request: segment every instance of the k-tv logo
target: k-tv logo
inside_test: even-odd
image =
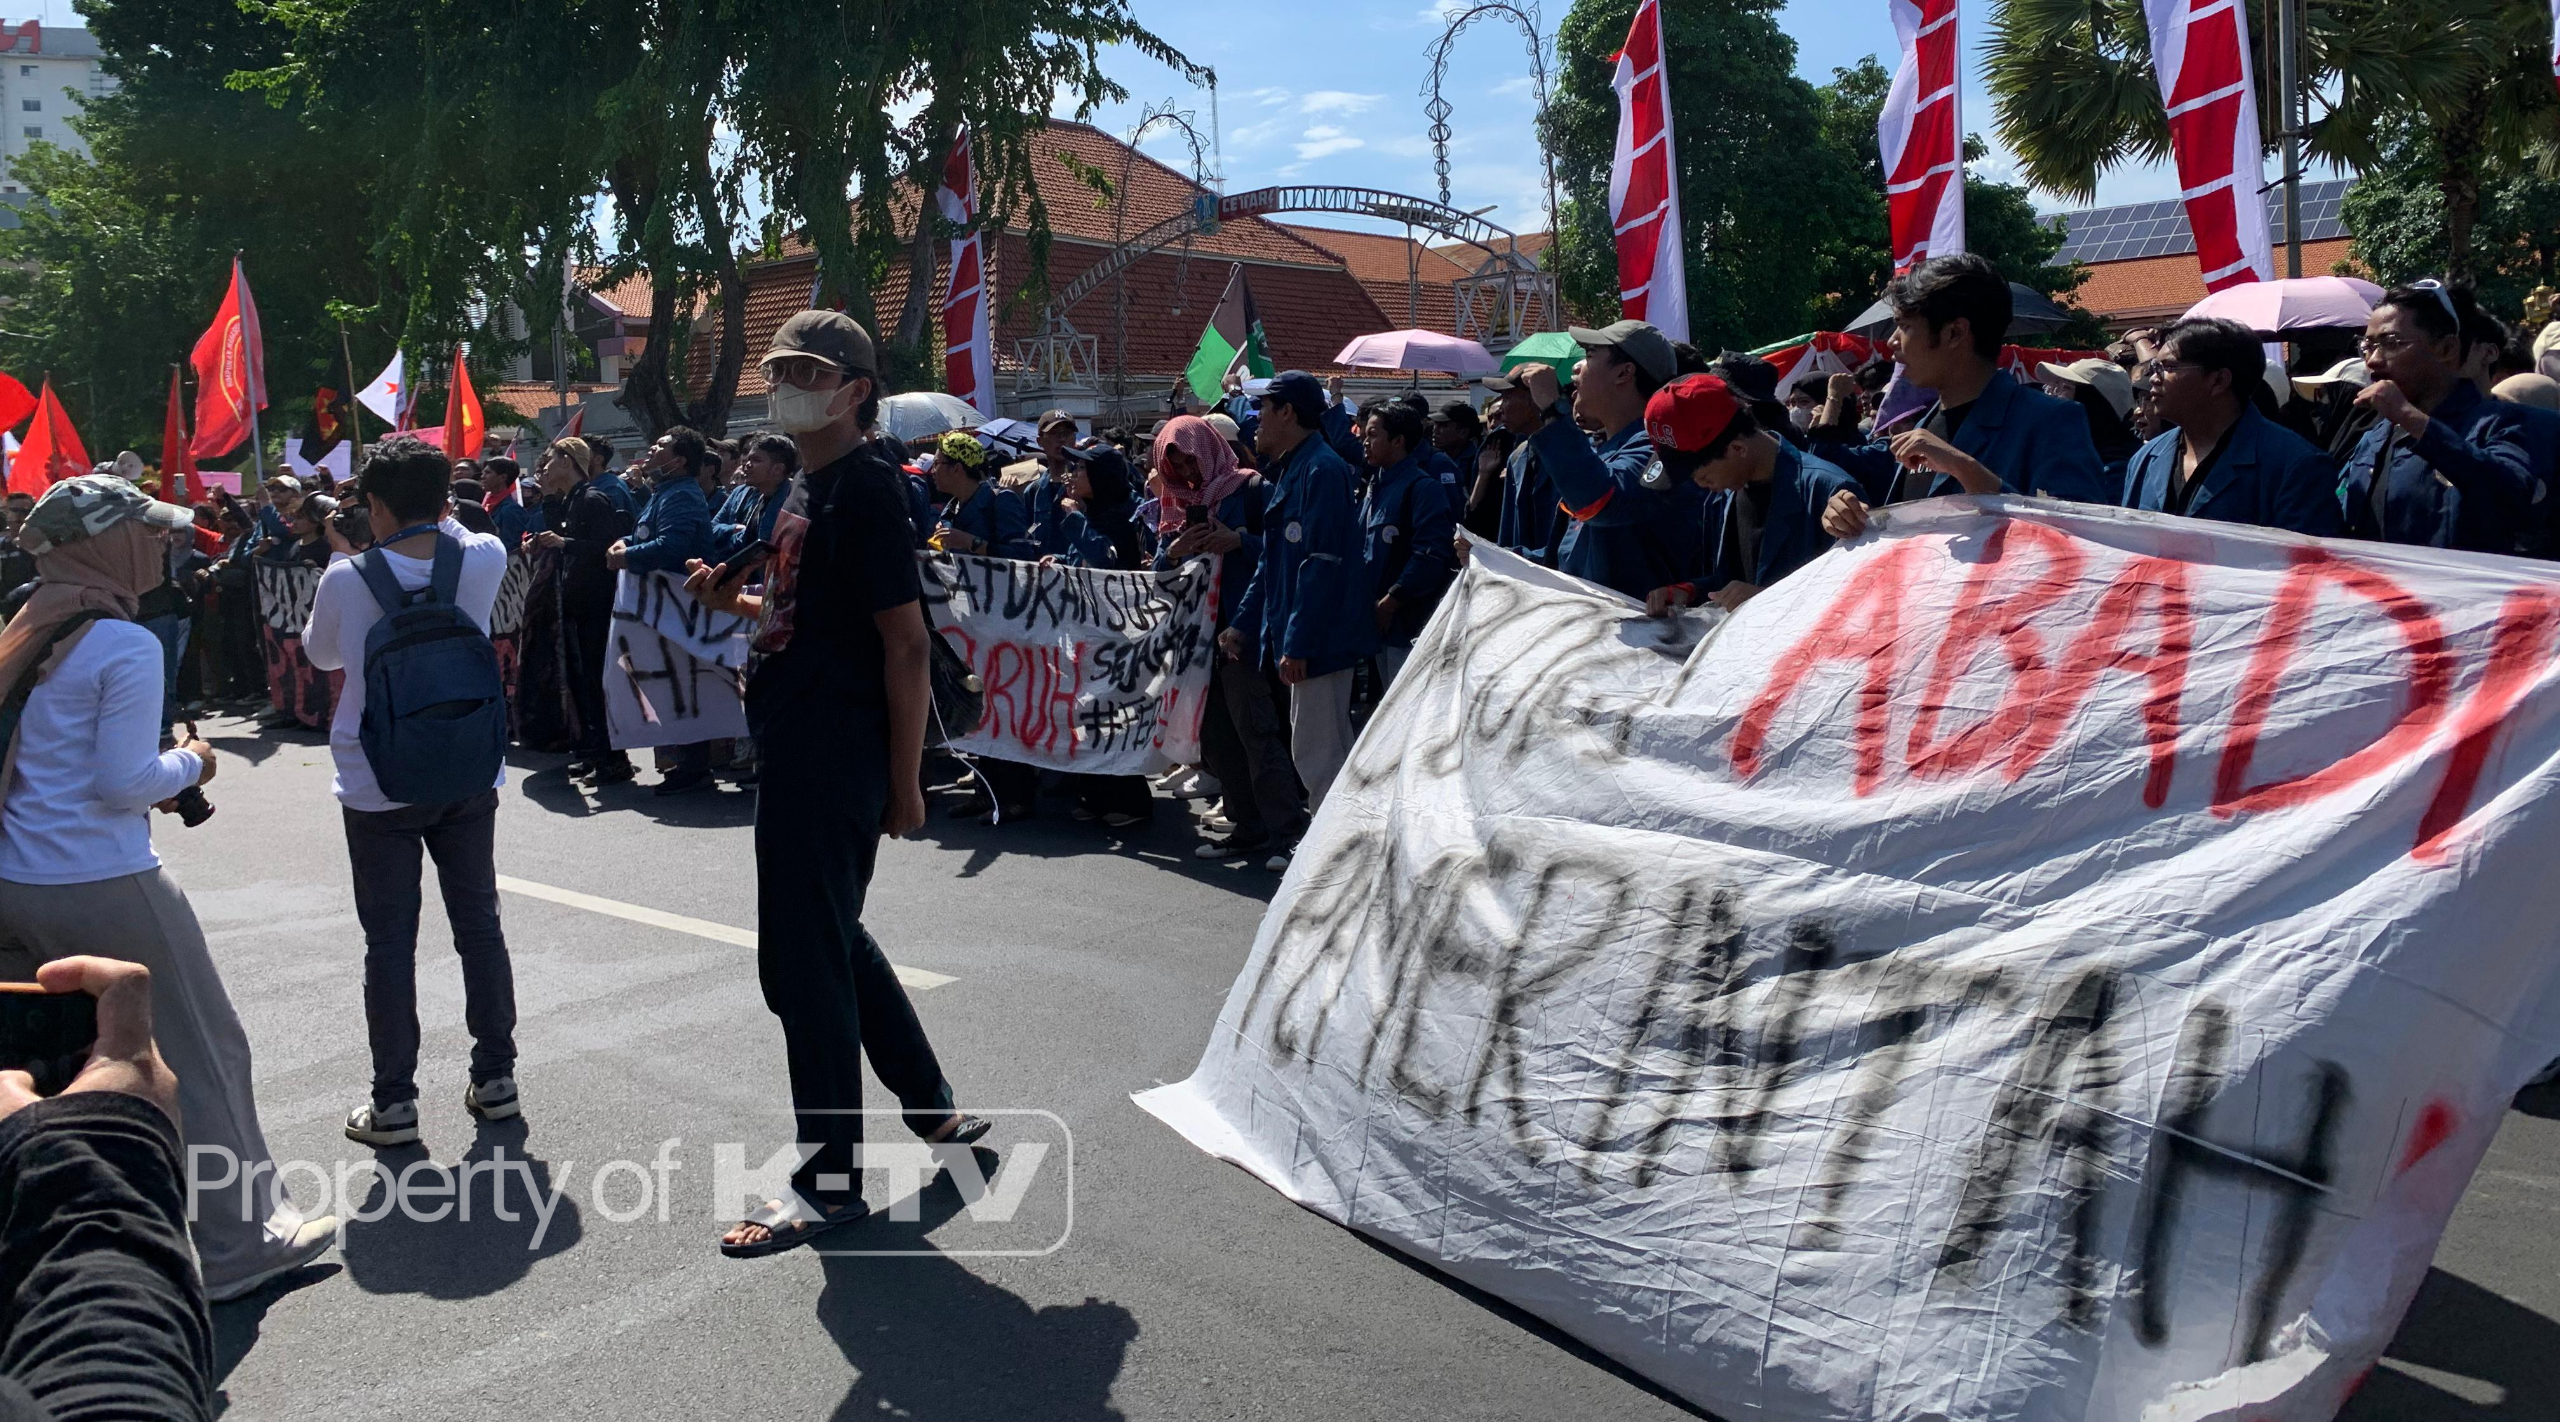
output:
[[[974,1146],[936,1145],[909,1139],[899,1110],[803,1111],[800,1115],[861,1117],[864,1143],[855,1149],[858,1174],[818,1174],[809,1184],[821,1193],[858,1189],[872,1208],[869,1220],[822,1235],[810,1248],[820,1254],[859,1256],[1041,1257],[1066,1245],[1074,1223],[1074,1141],[1064,1119],[1043,1109],[971,1109],[995,1125],[987,1139]],[[722,1142],[714,1145],[712,1216],[732,1222],[769,1200],[793,1200],[792,1176],[820,1147],[808,1142],[791,1143],[754,1162],[740,1143]]]

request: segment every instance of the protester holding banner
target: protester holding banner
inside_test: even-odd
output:
[[[706,439],[690,427],[678,425],[660,436],[634,469],[649,480],[651,492],[633,535],[607,549],[607,566],[632,573],[681,573],[690,563],[714,558],[714,528],[702,479],[714,466]],[[668,796],[706,791],[715,787],[710,768],[711,748],[707,741],[670,746],[671,763],[653,793]]]
[[[1361,432],[1369,473],[1362,508],[1364,550],[1378,638],[1377,669],[1382,686],[1392,684],[1412,650],[1414,639],[1435,609],[1452,576],[1454,513],[1447,486],[1420,466],[1415,457],[1431,426],[1406,401],[1372,401],[1362,413]]]
[[[1319,805],[1351,746],[1350,705],[1354,667],[1376,650],[1373,602],[1361,556],[1361,530],[1352,472],[1321,434],[1325,408],[1322,389],[1306,371],[1287,371],[1272,379],[1260,399],[1256,440],[1271,486],[1262,524],[1278,536],[1267,544],[1230,626],[1218,635],[1224,655],[1271,669],[1289,692],[1290,753],[1312,809]],[[1267,861],[1274,870],[1287,867],[1285,846]]]
[[[1863,530],[1867,506],[1955,494],[2015,493],[2114,504],[2120,490],[2109,487],[2084,414],[2078,406],[2026,388],[1996,363],[2014,311],[2009,286],[1986,259],[1967,254],[1930,258],[1892,281],[1884,297],[1895,313],[1893,352],[1909,382],[1936,395],[1914,430],[1863,445],[1828,445],[1818,451],[1860,480],[1862,490],[1835,500],[1825,523],[1839,537]]]
[[[606,564],[608,550],[623,539],[631,527],[629,516],[616,506],[596,474],[597,456],[587,441],[573,435],[553,442],[540,467],[546,528],[530,536],[531,546],[558,554],[554,586],[559,602],[566,687],[575,714],[578,748],[567,774],[601,787],[633,780],[637,773],[625,752],[609,745],[603,688],[614,592],[614,571]]]
[[[1057,560],[1075,566],[1138,571],[1150,562],[1145,532],[1136,521],[1135,483],[1128,459],[1115,445],[1093,444],[1067,449],[1066,497],[1059,501]]]
[[[1062,410],[1053,409],[1040,414],[1036,426],[1039,454],[1039,472],[1018,491],[1029,515],[1031,537],[1040,555],[1051,555],[1063,552],[1060,525],[1067,510],[1060,506],[1068,496],[1067,450],[1077,442],[1076,419]]]
[[[2338,468],[2325,453],[2263,414],[2264,350],[2253,332],[2233,321],[2181,320],[2161,335],[2159,356],[2150,364],[2151,402],[2176,428],[2144,444],[2128,464],[2122,500],[2125,507],[2332,537],[2344,531],[2337,497]]]
[[[1567,519],[1555,547],[1555,568],[1635,597],[1695,572],[1667,525],[1672,521],[1665,496],[1642,482],[1655,457],[1644,431],[1644,412],[1650,396],[1678,374],[1678,353],[1660,331],[1642,321],[1622,320],[1602,329],[1571,328],[1586,357],[1576,367],[1569,412],[1556,371],[1540,363],[1523,364],[1513,375],[1540,423],[1528,439]]]
[[[713,582],[714,569],[697,563],[687,587],[712,609],[759,618],[756,665],[747,688],[748,719],[766,769],[756,801],[758,968],[766,1003],[781,1021],[803,1155],[787,1198],[769,1201],[723,1234],[721,1252],[739,1258],[793,1249],[862,1216],[862,1058],[903,1105],[910,1130],[932,1142],[959,1144],[982,1138],[989,1124],[962,1113],[893,967],[860,920],[882,835],[910,835],[924,823],[920,768],[928,707],[928,636],[901,472],[872,436],[880,401],[871,336],[842,312],[803,311],[782,324],[764,361],[777,423],[795,436],[808,465],[778,519],[761,597]]]
[[[2461,373],[2466,315],[2476,309],[2470,292],[2434,280],[2387,291],[2368,320],[2360,354],[2374,379],[2354,398],[2379,417],[2350,453],[2339,490],[2347,532],[2354,537],[2480,552],[2512,553],[2530,533],[2537,483],[2550,472],[2535,469],[2524,412],[2486,397]]]
[[[939,551],[1028,560],[1040,555],[1031,536],[1031,517],[1020,495],[1001,487],[989,477],[994,472],[990,452],[972,436],[955,430],[938,445],[929,475],[933,488],[944,499],[930,542]]]
[[[1704,541],[1711,559],[1705,577],[1652,590],[1647,610],[1657,617],[1708,601],[1730,612],[1830,549],[1834,540],[1821,529],[1821,515],[1834,496],[1857,485],[1846,472],[1767,430],[1721,377],[1697,373],[1672,382],[1648,401],[1646,425],[1666,480],[1684,479],[1709,492]]]

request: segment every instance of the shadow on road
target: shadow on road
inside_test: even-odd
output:
[[[2560,1394],[2560,1324],[2457,1276],[2431,1268],[2399,1332],[2361,1390],[2338,1415],[2340,1422],[2485,1422],[2489,1419],[2548,1419]]]
[[[228,1395],[220,1386],[257,1343],[269,1308],[286,1294],[336,1276],[343,1268],[332,1256],[274,1281],[243,1298],[211,1305],[209,1311],[212,1326],[214,1410],[218,1416],[229,1407]]]
[[[1042,1308],[978,1276],[935,1248],[928,1235],[962,1208],[962,1198],[948,1171],[936,1175],[918,1195],[919,1218],[911,1222],[891,1221],[883,1211],[822,1241],[833,1250],[915,1250],[906,1257],[827,1255],[817,1316],[858,1376],[833,1415],[842,1422],[894,1417],[920,1422],[979,1422],[993,1417],[1035,1422],[1121,1422],[1108,1397],[1140,1328],[1127,1308],[1099,1299]],[[994,1151],[975,1151],[982,1173],[997,1169]]]
[[[1125,856],[1173,874],[1265,903],[1276,891],[1281,877],[1262,868],[1264,854],[1232,862],[1200,861],[1191,852],[1200,841],[1185,801],[1156,796],[1152,822],[1116,830],[1094,821],[1077,821],[1071,816],[1072,798],[1056,792],[1044,792],[1033,817],[992,826],[982,820],[950,818],[947,811],[965,802],[960,793],[929,794],[923,838],[970,856],[955,877],[974,878],[1005,854],[1057,859],[1097,856]]]
[[[2560,1119],[2560,1081],[2522,1090],[2513,1100],[2512,1105],[2514,1110],[2542,1119]]]
[[[376,1153],[377,1170],[348,1217],[340,1258],[356,1286],[372,1294],[417,1294],[444,1300],[491,1296],[524,1278],[536,1261],[572,1249],[583,1235],[581,1212],[570,1189],[554,1194],[551,1166],[525,1149],[526,1125],[520,1119],[480,1124],[460,1164],[440,1168],[420,1146],[385,1149]],[[406,1174],[407,1182],[396,1195],[392,1182]]]

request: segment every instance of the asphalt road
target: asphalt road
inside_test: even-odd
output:
[[[714,1198],[723,1142],[751,1169],[791,1133],[780,1041],[754,974],[751,800],[739,791],[661,801],[629,786],[590,799],[533,756],[512,771],[498,825],[505,918],[517,981],[524,1121],[478,1128],[461,1108],[467,1050],[450,939],[430,894],[420,966],[424,1147],[381,1153],[415,1187],[394,1197],[338,1127],[368,1083],[357,928],[324,745],[223,720],[203,727],[225,758],[206,828],[156,821],[161,852],[194,902],[252,1042],[267,1141],[307,1206],[332,1193],[381,1218],[348,1224],[343,1250],[246,1300],[214,1309],[222,1403],[232,1417],[445,1416],[1007,1419],[1650,1419],[1698,1415],[1516,1312],[1299,1210],[1241,1172],[1205,1157],[1129,1103],[1129,1092],[1189,1074],[1244,955],[1275,875],[1193,862],[1186,816],[1166,803],[1154,829],[1121,838],[1062,814],[999,829],[935,819],[924,839],[885,846],[866,919],[898,965],[965,1105],[1014,1110],[989,1141],[1005,1163],[982,1192],[955,1185],[986,1152],[924,1184],[875,1175],[874,1203],[906,1202],[833,1240],[866,1256],[727,1261],[712,1246],[735,1207]],[[2560,1091],[2521,1102],[2476,1181],[2391,1356],[2345,1415],[2358,1420],[2552,1417],[2560,1381]],[[458,1162],[473,1215],[436,1216]]]

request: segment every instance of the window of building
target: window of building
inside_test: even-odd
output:
[[[42,100],[30,98],[21,100],[22,112],[42,112]]]
[[[21,64],[18,71],[21,78],[32,78],[37,76],[37,66],[29,64]]]
[[[27,125],[22,130],[23,136],[29,139],[41,139],[44,135],[43,128],[39,125]]]

